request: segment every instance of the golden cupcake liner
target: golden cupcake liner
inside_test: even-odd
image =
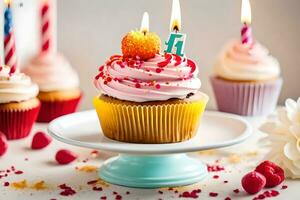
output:
[[[190,102],[186,101],[179,101],[175,103],[173,102],[169,104],[165,102],[160,105],[156,103],[155,105],[140,105],[124,103],[124,101],[119,101],[112,98],[104,98],[95,97],[93,102],[96,109],[103,132],[105,136],[111,139],[121,141],[135,143],[173,143],[187,140],[193,137],[196,133],[200,119],[205,109],[208,100],[207,96],[203,94],[199,99]]]

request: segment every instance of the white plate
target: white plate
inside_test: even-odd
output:
[[[106,138],[103,134],[99,124],[97,114],[93,109],[89,111],[85,111],[63,116],[52,121],[49,125],[48,130],[51,135],[62,142],[78,146],[121,153],[136,154],[160,154],[181,153],[198,151],[230,146],[244,141],[252,132],[249,124],[239,116],[217,112],[209,111],[205,111],[204,115],[202,118],[201,124],[196,136],[190,140],[184,142],[168,144],[139,144],[119,142]]]

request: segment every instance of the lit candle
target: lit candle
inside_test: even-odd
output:
[[[253,42],[251,25],[251,8],[249,0],[242,0],[241,17],[241,22],[244,24],[241,30],[241,40],[243,44],[252,44]]]
[[[16,49],[14,33],[13,29],[11,3],[11,1],[9,0],[5,0],[6,7],[4,13],[4,57],[5,65],[6,65],[10,67],[10,74],[12,74],[16,71],[17,67],[17,60]]]
[[[52,27],[51,16],[51,6],[48,0],[43,0],[41,7],[40,16],[41,14],[41,52],[46,53],[52,52],[50,51],[53,50],[53,38]]]
[[[173,0],[172,7],[172,11],[170,23],[170,29],[171,33],[170,34],[167,42],[165,42],[166,46],[166,48],[165,52],[168,53],[172,53],[176,54],[180,56],[184,56],[184,48],[186,36],[186,34],[180,33],[179,32],[181,29],[181,16],[180,5],[179,0]]]
[[[141,24],[140,31],[146,35],[149,30],[149,16],[148,12],[144,12]]]

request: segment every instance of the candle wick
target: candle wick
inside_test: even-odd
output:
[[[176,34],[177,33],[179,32],[179,29],[177,25],[175,27],[174,25],[173,32],[174,30]]]

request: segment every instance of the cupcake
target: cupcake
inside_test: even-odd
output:
[[[249,116],[266,115],[273,111],[276,107],[283,80],[280,76],[280,67],[278,61],[270,55],[267,49],[257,42],[249,43],[243,43],[237,40],[235,40],[228,43],[218,58],[214,68],[214,74],[211,78],[211,81],[219,111],[232,113],[242,115]]]
[[[38,97],[41,102],[41,109],[39,113],[37,121],[40,122],[49,122],[54,119],[63,115],[75,112],[82,96],[82,94],[79,88],[79,79],[77,74],[66,59],[62,55],[58,54],[50,53],[41,53],[30,60],[28,64],[23,68],[23,72],[31,77],[34,82],[38,84],[39,88],[39,92]]]
[[[24,74],[17,71],[13,73],[10,73],[10,67],[6,66],[0,66],[0,131],[4,133],[9,140],[18,139],[28,136],[34,123],[37,118],[40,107],[40,102],[36,97],[38,93],[38,87],[36,84],[32,83],[30,78]]]
[[[160,39],[156,34],[148,32],[147,34],[138,31],[129,33],[123,38],[122,45],[122,49],[123,55],[113,55],[104,65],[99,68],[99,72],[94,81],[95,87],[101,91],[100,95],[96,96],[93,101],[95,106],[104,135],[111,139],[125,142],[136,143],[174,143],[184,141],[193,137],[196,133],[200,119],[204,111],[208,98],[206,94],[199,92],[201,82],[197,76],[198,69],[195,63],[191,60],[185,57],[181,57],[175,54],[159,54],[160,48]]]

